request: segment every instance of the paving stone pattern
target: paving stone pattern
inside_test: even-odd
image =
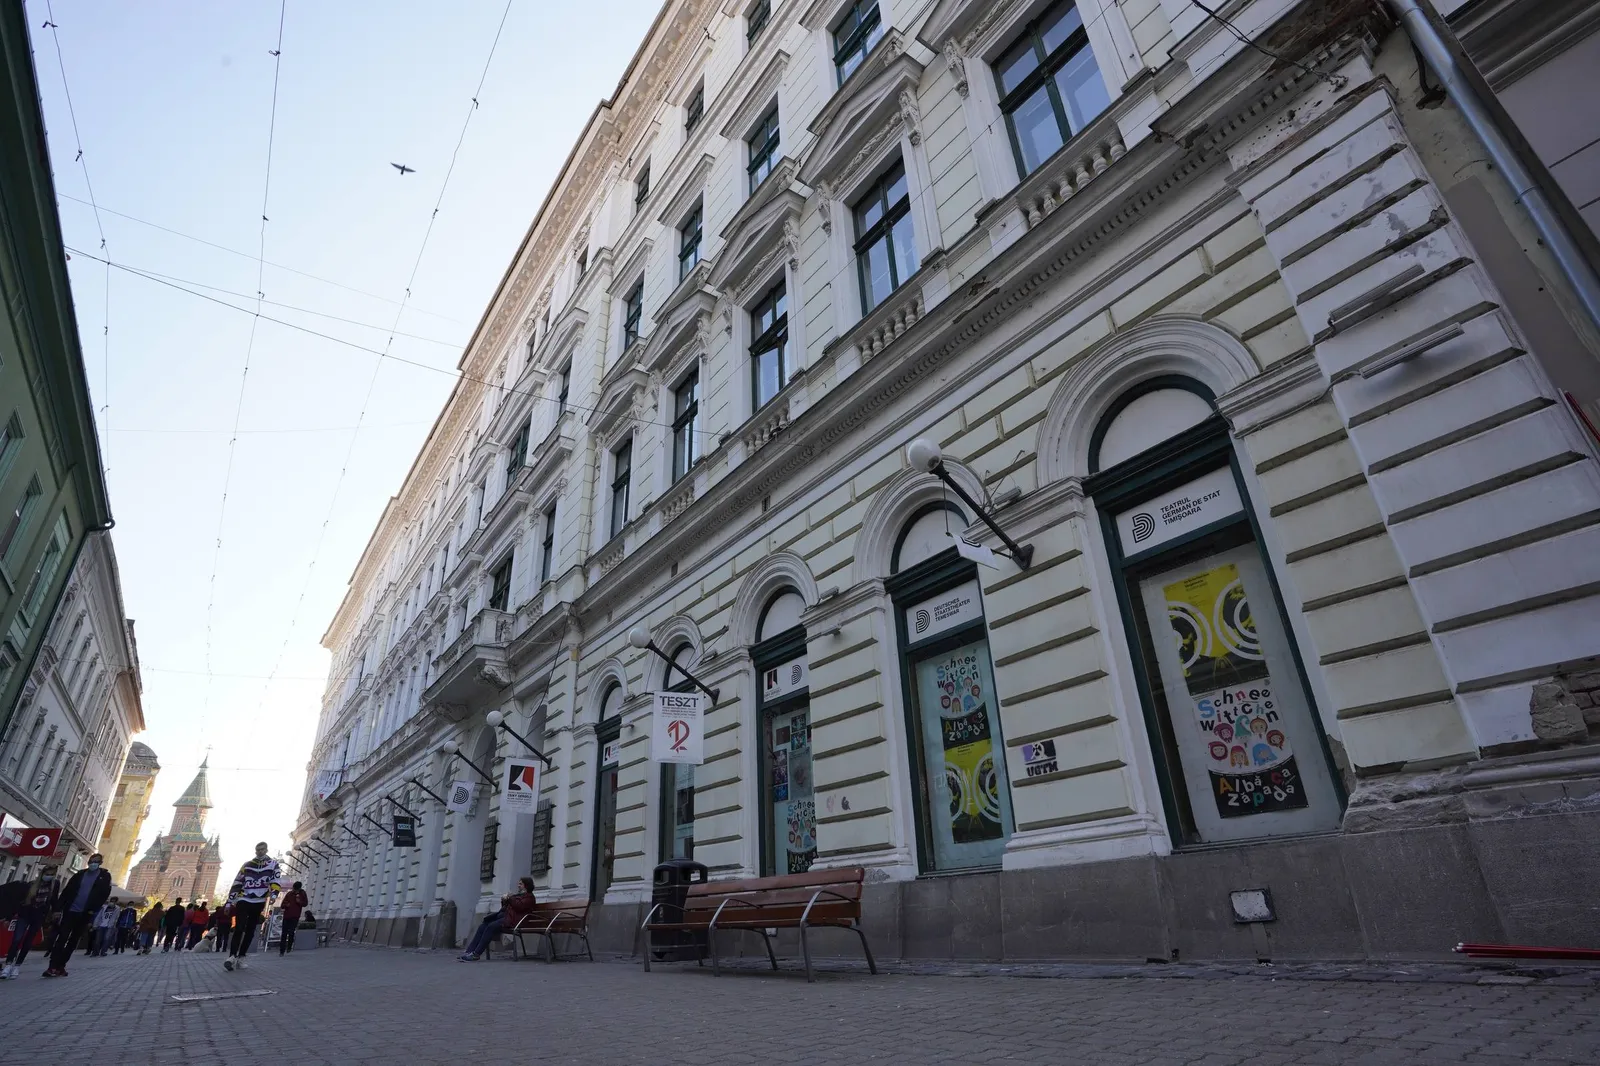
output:
[[[897,966],[877,978],[832,961],[811,986],[789,961],[779,975],[742,964],[720,978],[690,964],[663,966],[647,976],[636,963],[494,961],[461,965],[445,954],[339,946],[296,954],[254,956],[249,970],[227,974],[215,954],[74,958],[68,979],[43,981],[32,958],[19,980],[0,983],[0,1062],[213,1063],[232,1066],[380,1062],[391,1063],[818,1064],[853,1063],[1245,1064],[1591,1064],[1600,1061],[1600,991],[1588,970],[1478,970],[1448,966],[1352,967]],[[275,995],[174,1003],[172,995],[274,989]]]

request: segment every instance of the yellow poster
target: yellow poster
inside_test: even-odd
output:
[[[1226,563],[1162,587],[1170,624],[1189,693],[1196,694],[1266,675],[1266,666],[1249,603],[1235,563]]]

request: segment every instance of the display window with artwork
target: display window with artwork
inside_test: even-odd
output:
[[[938,504],[921,511],[907,522],[896,545],[893,576],[888,584],[896,609],[912,762],[920,867],[928,872],[999,867],[1014,826],[1005,768],[1004,745],[979,583],[973,565],[959,556],[952,540],[969,522],[953,505]]]
[[[1338,828],[1344,800],[1277,587],[1224,422],[1211,408],[1210,395],[1192,381],[1160,380],[1123,398],[1101,421],[1090,454],[1096,472],[1085,482],[1099,509],[1111,561],[1175,845],[1182,846],[1318,832]]]
[[[620,764],[621,707],[624,697],[621,685],[613,682],[608,687],[601,703],[601,719],[595,729],[598,748],[595,800],[597,817],[592,858],[591,899],[598,901],[603,899],[614,878],[617,828],[617,800]]]
[[[761,868],[766,876],[808,871],[817,856],[816,809],[812,769],[812,737],[809,703],[809,677],[804,630],[798,623],[804,601],[795,590],[784,590],[770,599],[759,626],[760,641],[751,651],[757,677],[758,745],[761,823]]]

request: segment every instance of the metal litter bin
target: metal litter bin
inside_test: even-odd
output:
[[[654,868],[652,906],[659,906],[654,921],[676,922],[682,917],[690,886],[709,881],[708,866],[690,859],[672,859],[658,865]],[[689,930],[651,930],[648,950],[656,961],[681,961],[708,957],[708,944],[705,932]]]

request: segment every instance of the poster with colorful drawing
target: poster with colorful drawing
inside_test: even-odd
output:
[[[996,750],[990,708],[993,702],[985,693],[978,657],[971,649],[959,649],[934,665],[934,678],[940,693],[940,723],[946,778],[950,796],[951,837],[955,843],[970,843],[1003,837]]]
[[[1307,807],[1308,803],[1243,586],[1236,564],[1228,563],[1163,587],[1168,615],[1198,727],[1198,738],[1219,816],[1229,818]]]

